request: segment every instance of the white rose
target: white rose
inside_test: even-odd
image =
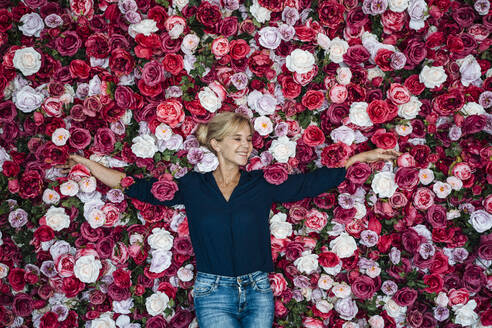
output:
[[[434,174],[432,170],[428,169],[420,169],[418,175],[420,183],[424,184],[422,185],[427,185],[431,183],[434,179]]]
[[[418,98],[414,96],[410,96],[410,101],[404,104],[398,106],[398,115],[403,118],[406,119],[413,119],[417,116],[420,111],[422,104]]]
[[[138,136],[132,139],[133,144],[131,147],[132,150],[135,155],[142,158],[152,158],[158,150],[153,137],[149,135],[141,135],[143,136]]]
[[[384,328],[384,318],[379,315],[372,315],[368,321],[368,322],[371,328]]]
[[[271,11],[264,7],[260,6],[257,0],[253,0],[253,4],[251,5],[249,9],[254,18],[260,23],[264,23],[268,20],[270,20],[270,17]]]
[[[254,128],[260,135],[265,136],[269,134],[273,131],[273,124],[270,119],[266,116],[260,116],[255,119],[254,124]]]
[[[132,297],[128,298],[128,299],[120,301],[115,301],[113,300],[112,304],[113,312],[123,314],[129,314],[133,311],[130,310],[134,307],[134,303]],[[120,327],[125,327],[124,325],[118,324],[124,322],[122,321],[126,321],[129,323],[129,319],[128,316],[124,315],[120,315],[116,321],[116,325]],[[124,317],[128,318],[127,320]]]
[[[441,307],[447,307],[449,300],[445,292],[439,292],[438,296],[435,299],[436,305],[440,306]]]
[[[181,281],[186,282],[191,281],[193,278],[193,273],[192,268],[184,267],[180,267],[177,272],[177,276]]]
[[[310,251],[302,252],[302,256],[298,258],[294,261],[294,265],[296,265],[298,270],[307,274],[311,274],[317,270],[318,266],[318,255],[316,254],[311,254]]]
[[[352,123],[359,126],[364,127],[372,126],[373,124],[367,112],[368,103],[364,102],[353,102],[351,105],[349,113],[349,117],[351,122]]]
[[[406,125],[402,124],[403,125],[396,125],[395,130],[398,135],[402,136],[406,136],[412,133],[413,129],[413,128],[410,124]]]
[[[172,252],[167,250],[158,249],[154,249],[151,253],[152,257],[151,264],[149,270],[151,272],[156,273],[160,273],[162,272],[171,266],[172,254]]]
[[[355,240],[353,237],[344,232],[344,233],[341,234],[336,238],[330,242],[330,247],[333,252],[336,253],[339,258],[346,258],[352,256],[355,251],[357,247]]]
[[[328,290],[332,287],[334,282],[333,278],[329,275],[323,274],[321,274],[318,281],[318,287],[324,290]]]
[[[158,291],[146,299],[146,307],[147,311],[150,315],[155,316],[163,313],[166,308],[167,308],[169,300],[169,298],[165,293]]]
[[[60,191],[62,195],[67,196],[75,196],[79,191],[79,187],[78,183],[72,180],[68,180],[60,185]]]
[[[150,246],[154,249],[169,250],[172,248],[174,239],[172,235],[166,230],[163,228],[155,228],[152,230],[152,234],[148,237],[147,241]]]
[[[105,316],[92,320],[91,324],[91,328],[116,328],[116,324],[114,320],[108,316]]]
[[[282,136],[277,139],[273,140],[270,147],[268,151],[269,151],[278,162],[283,163],[287,163],[290,157],[294,157],[296,152],[296,142],[292,141],[291,142],[287,136]]]
[[[95,177],[91,176],[89,177],[84,177],[78,182],[80,190],[83,192],[88,193],[90,193],[96,190],[97,184]]]
[[[284,239],[291,235],[292,233],[292,226],[289,222],[281,221],[277,221],[279,220],[275,221],[271,221],[270,225],[270,229],[273,236],[278,239]]]
[[[389,316],[390,316],[394,318],[400,317],[406,313],[407,307],[402,307],[397,304],[394,300],[390,299],[388,299],[388,300],[384,306],[383,308],[385,309]]]
[[[317,42],[320,47],[326,51],[328,52],[331,41],[329,37],[325,34],[321,33],[318,33],[317,36]]]
[[[344,282],[340,283],[335,283],[332,289],[332,291],[337,298],[345,298],[350,296],[351,292],[351,287],[349,286]]]
[[[97,208],[92,208],[87,215],[87,221],[92,228],[95,229],[104,225],[106,221],[106,214],[101,210]]]
[[[290,72],[296,72],[300,74],[311,72],[315,63],[315,59],[312,53],[307,51],[303,50],[297,48],[290,53],[286,58],[286,65]]]
[[[92,283],[96,281],[99,275],[100,269],[103,267],[99,259],[96,259],[94,255],[86,255],[88,256],[83,256],[78,259],[75,263],[74,268],[74,273],[77,278],[82,282],[87,283]]]
[[[181,44],[181,49],[184,53],[188,55],[192,55],[199,45],[200,39],[196,34],[187,34],[183,39],[182,43]]]
[[[144,19],[139,22],[140,23],[130,24],[128,28],[128,33],[131,37],[135,38],[137,34],[143,34],[146,36],[150,36],[152,32],[153,33],[158,31],[157,23],[154,20],[150,19]]]
[[[31,87],[26,85],[19,90],[13,94],[13,101],[17,108],[21,111],[25,113],[29,113],[35,110],[41,106],[44,100],[44,96],[40,93],[35,90]]]
[[[42,198],[43,202],[47,204],[56,204],[60,199],[60,195],[54,190],[48,188],[44,190]]]
[[[425,87],[430,89],[441,86],[447,79],[447,75],[444,70],[443,66],[439,66],[435,67],[424,66],[422,70],[419,75],[419,81],[425,85]]]
[[[343,62],[343,56],[347,51],[349,47],[348,43],[344,40],[343,40],[338,37],[336,37],[331,41],[329,49],[329,58],[332,62],[336,63],[340,63]]]
[[[467,102],[469,103],[465,104],[461,110],[462,113],[468,116],[469,115],[475,115],[486,114],[484,107],[479,104],[475,102]]]
[[[475,300],[469,300],[467,304],[465,305],[457,305],[453,306],[453,310],[455,311],[455,323],[464,326],[464,327],[469,326],[474,324],[478,321],[479,317],[477,313],[474,312],[475,307],[476,309],[477,304]]]
[[[55,145],[60,146],[64,146],[70,136],[70,135],[69,131],[63,128],[58,128],[53,132],[52,137],[52,141]]]
[[[394,12],[402,12],[406,10],[408,8],[409,2],[408,0],[389,0],[389,9]]]
[[[450,185],[453,190],[461,190],[463,185],[463,184],[462,180],[454,176],[450,176],[446,178],[446,182]]]
[[[173,0],[172,5],[177,8],[177,9],[181,11],[189,2],[189,0]]]
[[[480,82],[481,72],[481,67],[478,63],[474,56],[470,54],[464,58],[457,61],[460,66],[461,80],[462,84],[467,87],[472,83],[476,81]]]
[[[203,90],[198,93],[198,97],[201,105],[208,111],[213,113],[217,111],[222,105],[222,103],[220,99],[214,91],[208,87],[204,87]]]
[[[336,78],[337,82],[343,85],[345,85],[349,84],[352,77],[352,73],[349,67],[339,67],[337,70],[337,76]]]
[[[34,74],[38,72],[41,66],[41,54],[32,47],[27,47],[20,49],[16,50],[13,59],[13,64],[15,68],[20,70],[24,76],[28,76]]]
[[[469,219],[469,223],[471,223],[473,227],[477,232],[482,233],[492,228],[492,214],[491,214],[484,210],[479,210],[472,212]]]
[[[8,266],[2,263],[0,263],[0,279],[2,279],[8,276],[9,268]],[[0,239],[0,245],[2,244],[1,240],[1,236]]]
[[[395,174],[391,172],[378,172],[374,177],[371,186],[374,192],[380,197],[391,197],[394,193],[398,187],[395,181]]]
[[[264,94],[254,89],[247,97],[248,101],[248,106],[253,109],[261,115],[270,115],[274,113],[276,108],[277,103],[277,99],[269,93]]]
[[[166,124],[165,123],[161,123],[156,127],[155,134],[157,138],[157,139],[166,141],[170,139],[173,133],[171,128]]]
[[[52,206],[48,210],[45,215],[46,223],[49,227],[56,231],[60,231],[65,228],[68,228],[70,224],[70,218],[65,212],[65,208],[59,208]]]
[[[447,183],[439,181],[436,181],[433,186],[433,190],[437,197],[443,199],[445,198],[451,193],[452,189],[451,185]]]
[[[342,142],[348,145],[352,145],[355,140],[355,131],[350,128],[346,126],[341,126],[335,129],[334,129],[330,132],[330,136],[332,139],[334,143],[341,142]]]
[[[376,67],[370,68],[367,70],[368,74],[368,80],[371,80],[377,77],[381,77],[383,78],[385,77],[385,73],[378,66],[374,66]]]
[[[327,300],[322,299],[316,302],[316,307],[319,311],[323,313],[328,313],[332,308],[333,310],[333,304],[328,302]]]
[[[19,30],[26,36],[31,36],[40,37],[40,33],[44,28],[44,24],[43,20],[39,14],[35,13],[24,14],[20,19],[20,22],[24,24],[23,25],[18,27]]]

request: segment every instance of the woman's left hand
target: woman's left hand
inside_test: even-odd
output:
[[[397,159],[402,153],[392,149],[385,149],[377,148],[372,150],[364,152],[358,154],[359,158],[357,159],[362,162],[372,163],[381,160],[385,161]]]

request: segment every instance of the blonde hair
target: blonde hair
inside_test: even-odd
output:
[[[248,117],[242,114],[234,112],[222,112],[217,114],[209,121],[206,124],[200,123],[195,133],[197,139],[201,145],[206,147],[217,156],[216,151],[212,147],[210,143],[211,139],[215,139],[218,141],[222,141],[225,137],[230,135],[239,130],[240,127],[246,124],[250,127],[251,134],[254,130],[253,125]]]

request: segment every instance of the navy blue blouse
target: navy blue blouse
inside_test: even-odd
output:
[[[135,179],[135,183],[125,190],[125,195],[151,204],[168,206],[184,204],[187,216],[191,242],[195,253],[197,270],[201,272],[234,277],[256,271],[273,272],[274,270],[271,252],[269,217],[271,207],[273,202],[292,202],[308,197],[314,197],[338,185],[345,179],[346,168],[332,168],[322,167],[308,173],[290,175],[286,181],[279,185],[270,184],[264,179],[262,170],[245,171],[241,169],[240,181],[231,194],[229,201],[226,201],[219,188],[212,173],[208,172],[204,174],[192,171],[175,180],[179,189],[172,200],[160,201],[153,196],[150,190],[157,178],[143,179]]]

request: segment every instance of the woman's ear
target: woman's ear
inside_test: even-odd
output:
[[[220,151],[217,140],[214,138],[213,137],[210,141],[210,144],[213,149],[218,153],[220,152]]]

